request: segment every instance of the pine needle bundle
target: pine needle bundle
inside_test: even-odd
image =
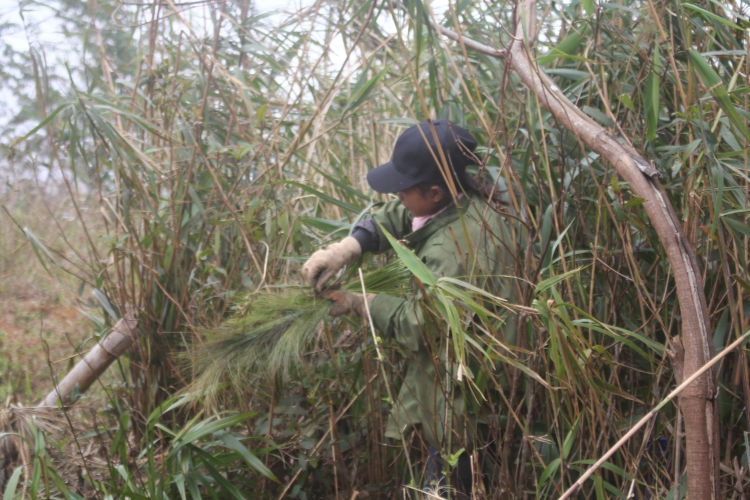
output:
[[[297,287],[263,292],[248,297],[240,312],[217,327],[203,332],[210,341],[196,352],[193,361],[193,367],[196,377],[188,390],[195,395],[212,401],[225,384],[235,387],[242,387],[251,378],[272,378],[288,379],[301,362],[305,349],[314,337],[322,320],[328,315],[332,305],[330,301],[316,296],[311,287]],[[411,278],[410,273],[400,260],[367,274],[364,280],[367,293],[387,293],[393,295],[402,295]],[[361,292],[360,279],[353,279],[340,288],[347,291]]]

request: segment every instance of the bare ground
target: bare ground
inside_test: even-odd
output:
[[[89,321],[71,303],[62,303],[57,299],[48,295],[47,297],[18,299],[0,297],[0,350],[3,354],[0,360],[0,396],[4,402],[11,401],[30,405],[52,389],[51,370],[57,375],[65,373],[76,360],[76,351],[86,350],[85,340],[91,337],[92,329]]]

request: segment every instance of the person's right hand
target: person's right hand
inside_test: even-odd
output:
[[[327,248],[316,251],[302,267],[302,273],[304,280],[320,294],[328,281],[346,265],[353,264],[361,255],[361,248],[359,243],[355,238],[348,236],[339,242],[331,244]]]
[[[329,315],[335,317],[345,315],[356,316],[367,320],[367,311],[371,306],[377,294],[368,293],[365,297],[360,293],[338,290],[326,290],[320,296],[333,302]],[[367,309],[365,306],[365,300],[367,303]]]

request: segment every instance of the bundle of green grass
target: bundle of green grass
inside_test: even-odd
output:
[[[313,339],[323,319],[328,316],[332,303],[316,295],[311,287],[290,287],[265,291],[249,296],[238,314],[224,322],[218,327],[204,332],[209,342],[195,351],[191,362],[196,376],[188,391],[195,396],[212,400],[224,386],[242,387],[252,378],[288,379],[302,361],[302,356]],[[364,277],[365,290],[369,293],[385,293],[393,295],[403,295],[412,275],[400,260],[371,272]],[[357,292],[362,292],[362,284],[357,276],[353,276],[340,289]]]

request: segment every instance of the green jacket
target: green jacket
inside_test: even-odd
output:
[[[467,425],[465,396],[455,380],[456,370],[448,361],[445,347],[448,337],[445,325],[433,325],[427,328],[416,296],[401,298],[379,293],[372,303],[371,314],[375,326],[383,335],[394,337],[406,353],[406,373],[389,420],[386,436],[396,438],[416,425],[428,443],[438,448],[448,445],[445,429],[453,430],[450,438],[451,448],[471,447],[472,425]],[[503,298],[511,299],[513,283],[503,276],[512,275],[512,263],[514,252],[506,221],[477,196],[459,198],[458,205],[449,207],[416,231],[411,231],[412,216],[398,200],[390,201],[374,213],[373,218],[394,237],[403,241],[425,264],[436,277],[452,277],[466,280]],[[514,322],[512,318],[504,326],[504,335],[515,337]],[[391,249],[387,238],[381,234],[379,253]],[[463,223],[459,213],[463,214]]]

